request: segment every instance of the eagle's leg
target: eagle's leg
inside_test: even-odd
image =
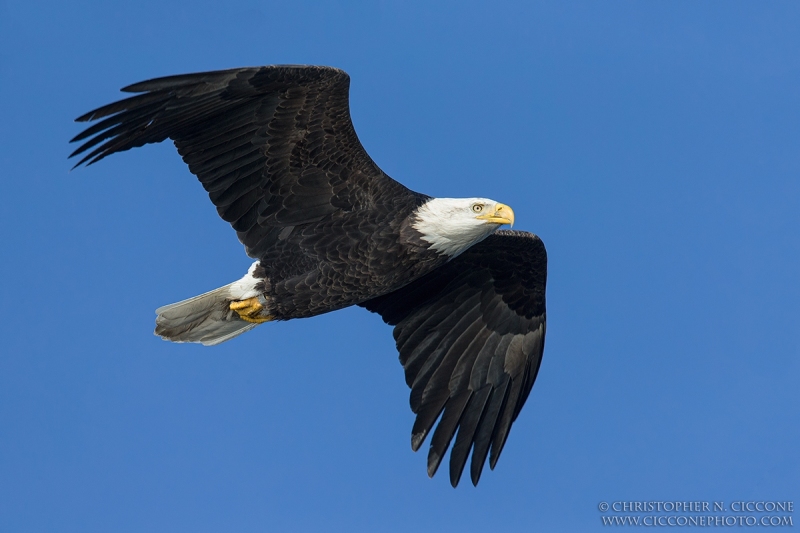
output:
[[[264,307],[260,302],[258,297],[254,297],[244,300],[232,301],[229,306],[231,310],[237,313],[240,318],[248,322],[258,324],[273,320],[274,316],[262,314]]]

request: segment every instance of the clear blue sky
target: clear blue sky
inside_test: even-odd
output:
[[[0,219],[0,531],[238,531],[590,531],[602,528],[597,502],[621,500],[800,500],[800,4],[794,2],[400,2],[99,2],[6,1],[0,3],[0,161],[2,188]],[[428,480],[424,455],[410,450],[412,415],[390,328],[361,308],[300,321],[267,325],[216,348],[165,343],[152,335],[155,308],[239,279],[251,261],[169,143],[138,149],[70,173],[68,140],[81,129],[71,119],[119,97],[120,86],[162,75],[276,62],[340,66],[352,75],[352,119],[366,149],[387,173],[415,190],[438,196],[487,196],[514,206],[518,227],[541,235],[549,252],[547,344],[541,372],[495,471],[485,471],[477,490],[466,481],[453,491],[444,472]]]

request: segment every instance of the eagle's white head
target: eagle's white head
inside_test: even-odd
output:
[[[413,227],[422,234],[421,239],[431,244],[431,249],[454,257],[486,238],[504,224],[514,224],[514,212],[509,206],[486,198],[433,198],[417,209]]]

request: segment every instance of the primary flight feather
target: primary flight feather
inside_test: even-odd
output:
[[[438,420],[429,448],[428,473],[433,476],[455,436],[450,457],[450,481],[456,487],[471,451],[470,478],[477,485],[487,455],[493,469],[513,423],[528,396],[541,363],[545,334],[546,251],[540,238],[530,233],[497,229],[515,221],[511,207],[485,198],[434,198],[411,191],[382,172],[359,143],[351,121],[348,102],[349,76],[339,69],[310,66],[267,66],[164,77],[127,86],[123,91],[139,94],[79,116],[78,121],[98,121],[71,140],[84,142],[71,156],[85,154],[78,164],[92,164],[113,153],[169,138],[208,193],[220,216],[233,226],[248,255],[256,260],[242,278],[221,288],[156,310],[156,334],[170,341],[216,345],[268,321],[310,317],[356,304],[379,314],[392,327],[411,396],[411,407],[416,416],[411,441],[416,452]]]

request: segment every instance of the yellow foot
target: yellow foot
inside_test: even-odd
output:
[[[231,302],[229,306],[231,310],[232,310],[238,314],[240,318],[248,322],[258,324],[270,321],[274,318],[270,315],[263,315],[261,314],[265,307],[260,302],[258,296],[244,300]]]

